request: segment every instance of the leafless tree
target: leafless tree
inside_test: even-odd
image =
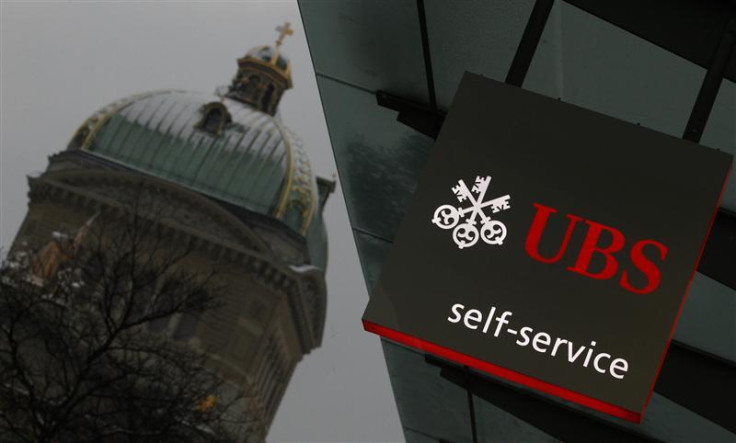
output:
[[[171,239],[162,214],[141,210],[138,198],[124,213],[100,212],[73,236],[56,235],[54,240],[36,252],[17,247],[1,265],[0,280],[0,442],[161,442],[238,441],[233,432],[244,424],[233,406],[239,401],[236,391],[206,364],[207,356],[175,337],[173,325],[185,318],[199,318],[217,306],[217,295],[222,287],[214,267],[193,272],[186,264],[192,254],[191,242]]]

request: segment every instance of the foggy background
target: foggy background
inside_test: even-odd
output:
[[[296,32],[285,41],[281,51],[291,59],[294,89],[287,91],[280,105],[282,120],[304,139],[315,174],[330,178],[337,173],[296,1],[226,2],[60,2],[0,2],[0,12],[0,246],[7,250],[22,222],[27,206],[27,175],[45,170],[48,156],[63,150],[77,128],[96,110],[117,99],[139,92],[165,88],[213,92],[216,86],[229,84],[236,71],[236,60],[254,45],[273,44],[277,37],[276,26],[288,20]],[[403,438],[378,338],[363,332],[360,319],[368,298],[348,221],[340,184],[326,205],[325,217],[329,239],[329,262],[327,270],[328,308],[323,345],[299,362],[269,433],[268,441],[320,442],[325,441],[399,441]]]

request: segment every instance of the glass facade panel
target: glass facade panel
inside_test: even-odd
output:
[[[476,428],[479,441],[487,442],[515,442],[540,443],[559,443],[559,439],[553,437],[518,418],[502,410],[479,396],[475,395],[473,397],[476,421]]]
[[[678,137],[682,134],[705,73],[704,69],[653,44],[564,2],[558,2],[558,15],[550,17],[542,39],[557,40],[557,45],[541,45],[530,66],[529,79],[553,75],[559,82],[559,98],[566,102]],[[547,51],[556,51],[559,62],[552,64],[545,61]],[[534,85],[525,83],[525,88],[535,90]],[[550,65],[555,68],[555,72],[549,72]]]
[[[382,240],[371,235],[360,232],[355,232],[355,239],[363,271],[364,276],[368,291],[372,290],[380,274],[381,267],[387,256],[391,247],[392,243]]]
[[[701,144],[721,150],[732,154],[736,154],[736,85],[732,82],[728,80],[723,80],[718,94],[701,140]],[[721,206],[730,210],[736,212],[736,182],[732,173],[730,179],[725,186],[723,198]]]
[[[427,87],[417,13],[417,3],[413,0],[376,1],[372,0],[356,0],[352,1],[309,1],[301,2],[300,8],[313,61],[316,72],[371,91],[382,90],[427,103]]]
[[[388,370],[402,425],[405,430],[412,430],[427,437],[442,441],[458,443],[472,442],[472,431],[466,390],[439,376],[440,368],[426,363],[423,354],[382,339]]]
[[[502,2],[479,0],[456,2],[449,2],[442,0],[426,0],[427,23],[436,93],[439,106],[448,110],[464,72],[468,71],[500,81],[504,80],[533,5],[533,0]],[[552,44],[550,38],[544,38],[540,45]],[[551,68],[544,72],[552,72]]]
[[[696,273],[675,332],[674,339],[693,347],[729,360],[736,365],[736,291],[700,273]]]
[[[339,171],[349,213],[353,227],[386,239],[392,239],[395,231],[416,186],[416,176],[424,164],[433,140],[396,121],[396,112],[378,106],[374,95],[364,91],[323,77],[318,76],[318,84],[330,132],[330,137]]]

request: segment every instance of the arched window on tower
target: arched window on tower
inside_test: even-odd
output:
[[[256,95],[258,91],[261,87],[261,81],[260,76],[256,75],[250,75],[244,85],[242,90],[243,94],[248,95]]]
[[[275,88],[273,84],[269,84],[267,87],[265,92],[261,100],[261,109],[265,110],[270,112],[271,104]]]

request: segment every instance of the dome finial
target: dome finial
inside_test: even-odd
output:
[[[279,32],[279,37],[275,43],[277,49],[279,49],[282,44],[285,37],[293,35],[293,30],[290,26],[290,22],[287,21],[282,25],[277,26],[275,30]]]

